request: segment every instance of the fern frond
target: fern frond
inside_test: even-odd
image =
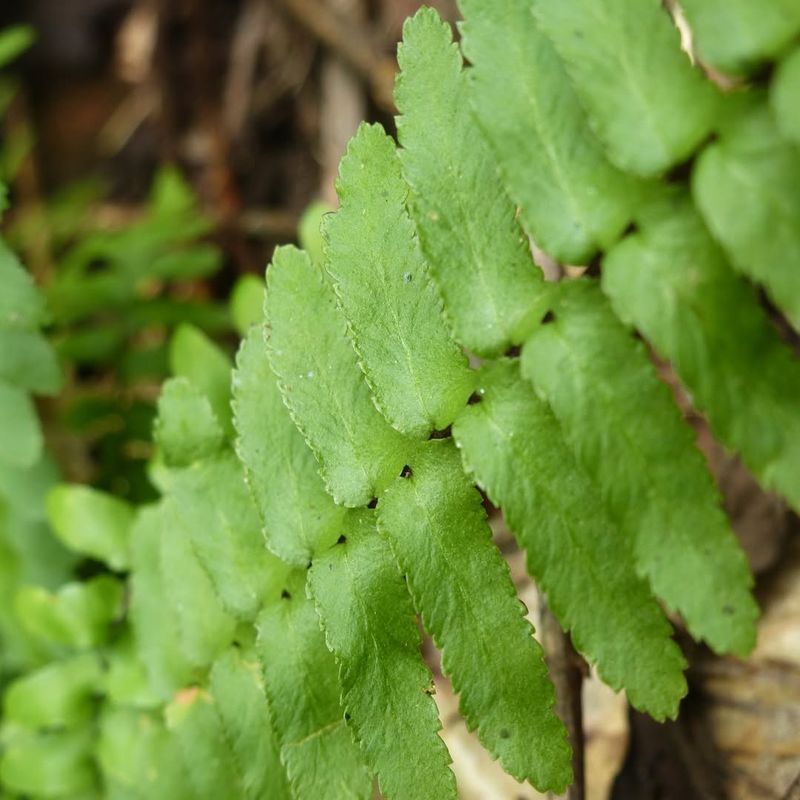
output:
[[[212,581],[215,593],[227,611],[239,620],[251,622],[265,603],[278,598],[280,586],[289,568],[266,549],[257,512],[245,484],[241,465],[231,451],[173,473],[170,484],[170,495],[167,501],[168,536],[183,538],[190,543],[199,562]]]
[[[495,504],[502,507],[508,524],[527,553],[529,571],[547,595],[550,606],[580,652],[596,665],[600,676],[614,689],[624,688],[632,705],[658,719],[674,716],[686,688],[683,655],[670,636],[672,630],[645,583],[636,576],[631,544],[613,525],[594,485],[577,464],[551,411],[520,378],[515,363],[502,360],[485,368],[481,375],[481,403],[468,406],[452,428],[466,465]]]
[[[27,391],[0,380],[0,433],[4,445],[0,452],[0,464],[20,468],[27,467],[35,463],[41,454],[44,442],[35,406]]]
[[[800,47],[795,47],[781,62],[778,66],[773,77],[770,88],[770,103],[778,126],[783,136],[800,146],[800,109],[796,100],[800,93]]]
[[[41,586],[24,585],[16,594],[14,607],[24,629],[40,641],[80,650],[86,650],[106,643],[111,623],[122,614],[123,583],[111,575],[100,575],[87,581],[67,583],[54,593]]]
[[[741,453],[744,462],[765,487],[783,495],[795,509],[800,509],[800,419],[797,412],[797,399],[800,395],[800,365],[768,320],[752,288],[734,274],[685,195],[672,193],[642,209],[640,231],[627,237],[605,257],[601,283],[617,314],[643,332],[661,355],[669,359],[691,393],[693,404],[707,415],[712,431],[727,448]]]
[[[595,283],[582,280],[562,284],[553,308],[555,320],[539,328],[522,348],[521,370],[553,410],[580,465],[598,487],[614,521],[634,545],[637,566],[648,579],[655,594],[683,615],[694,637],[706,640],[717,651],[746,654],[755,643],[755,622],[758,611],[750,592],[752,582],[746,558],[733,535],[701,452],[695,447],[693,431],[683,422],[666,385],[660,381],[642,343],[635,340],[616,317]]]
[[[478,355],[496,355],[519,343],[530,326],[538,322],[546,309],[546,293],[541,272],[533,263],[527,240],[516,218],[515,208],[502,185],[492,153],[469,108],[467,81],[458,47],[454,42],[450,28],[433,9],[423,8],[403,27],[403,40],[398,47],[399,72],[394,96],[400,113],[397,123],[403,174],[410,187],[410,207],[430,269],[442,293],[457,341]]]
[[[267,273],[267,341],[270,364],[278,379],[281,391],[297,425],[317,458],[325,484],[337,503],[355,507],[365,505],[400,472],[405,462],[405,446],[401,435],[390,428],[375,408],[346,331],[345,322],[336,306],[332,288],[306,254],[292,247],[277,249]]]
[[[451,441],[433,441],[418,453],[409,476],[398,478],[377,504],[380,530],[389,539],[425,626],[442,652],[442,665],[460,698],[460,706],[469,727],[477,730],[481,741],[509,773],[521,781],[528,780],[541,790],[562,791],[571,779],[570,752],[563,725],[553,711],[554,692],[530,624],[524,618],[525,609],[519,601],[505,563],[493,543],[479,495],[464,474],[458,453]]]
[[[349,723],[380,783],[384,795],[395,800],[442,800],[456,797],[456,787],[446,747],[437,734],[441,726],[432,696],[433,687],[432,674],[420,655],[421,642],[408,589],[387,544],[378,534],[373,510],[350,514],[340,542],[315,560],[309,573],[309,588],[315,600],[328,645],[337,658],[343,703]]]
[[[43,439],[36,410],[29,393],[54,394],[61,388],[62,377],[54,351],[40,333],[39,328],[47,320],[44,301],[32,279],[6,244],[0,239],[0,321],[0,443],[0,467],[6,465],[16,468],[30,468],[42,457]]]
[[[324,217],[326,268],[331,276],[365,374],[379,408],[394,428],[415,438],[426,438],[432,430],[446,428],[472,391],[472,378],[466,359],[448,333],[438,290],[431,279],[405,202],[408,194],[394,142],[379,125],[361,125],[341,161],[337,190],[342,205],[336,213]],[[375,302],[380,304],[381,313],[376,313]]]
[[[239,800],[246,796],[243,790],[242,781],[230,743],[224,735],[222,724],[213,699],[206,690],[193,687],[178,692],[173,700],[166,706],[164,713],[167,729],[175,741],[177,753],[183,762],[184,772],[195,795],[199,798],[224,797]]]
[[[169,348],[170,369],[174,376],[186,379],[206,396],[227,437],[233,433],[230,399],[230,377],[232,365],[227,355],[200,330],[189,324],[182,324],[176,330],[172,337]]]
[[[112,495],[86,486],[63,484],[53,488],[47,498],[47,513],[54,532],[65,545],[76,552],[100,560],[116,570],[125,570],[130,564],[129,547],[130,533],[134,518],[134,511],[128,503]]]
[[[96,757],[108,796],[128,800],[147,800],[158,797],[186,800],[200,800],[193,791],[174,737],[166,729],[162,720],[155,714],[135,708],[106,706],[99,717]]]
[[[0,328],[32,330],[39,328],[45,321],[47,316],[44,299],[36,286],[32,277],[22,266],[17,258],[2,239],[0,239],[0,283],[3,287],[3,291],[0,295]]]
[[[162,535],[162,521],[159,508],[154,507],[140,511],[131,535],[132,563],[130,618],[136,638],[138,654],[156,694],[163,699],[170,698],[175,691],[189,683],[194,673],[193,666],[180,645],[178,622],[168,597],[166,582],[161,566],[160,551],[160,542]]]
[[[209,675],[209,692],[222,725],[223,734],[233,753],[240,775],[245,798],[277,800],[289,800],[290,794],[288,783],[280,761],[279,746],[274,732],[264,691],[261,666],[253,653],[234,647],[225,651],[214,664]]]
[[[62,384],[62,374],[55,352],[45,337],[37,330],[26,330],[15,327],[0,327],[0,380],[30,392],[42,395],[53,395],[58,393]]]
[[[280,394],[276,376],[269,367],[262,328],[253,326],[240,348],[233,378],[233,400],[238,454],[245,467],[248,484],[261,517],[269,549],[289,564],[305,567],[316,553],[324,551],[339,538],[347,510],[332,502],[318,473],[318,466],[313,454],[293,422]]]
[[[598,249],[613,243],[629,221],[636,204],[638,182],[609,163],[587,121],[586,115],[562,63],[553,46],[537,26],[531,0],[459,0],[459,6],[465,19],[461,24],[463,53],[473,66],[468,72],[470,95],[475,115],[489,140],[512,199],[519,206],[523,222],[540,247],[556,259],[568,263],[586,263]]]
[[[681,6],[691,27],[694,45],[703,62],[724,72],[738,74],[750,71],[766,59],[779,53],[800,31],[800,9],[794,0],[760,0],[756,4],[750,0],[681,0]]]
[[[154,428],[154,439],[160,445],[165,464],[169,467],[182,467],[187,466],[219,451],[224,444],[224,433],[207,397],[186,378],[171,378],[164,383],[158,402],[158,414]]]
[[[595,131],[604,144],[612,161],[623,169],[647,176],[658,174],[686,158],[710,132],[718,111],[719,93],[690,62],[688,57],[681,49],[679,34],[660,0],[534,0],[534,16],[563,59]]]
[[[178,527],[182,512],[170,498],[166,498],[158,507],[160,568],[164,579],[164,592],[167,603],[173,610],[176,619],[179,645],[191,664],[201,670],[207,668],[226,645],[232,640],[236,623],[234,617],[225,610],[210,577],[200,562],[186,533]]]
[[[288,583],[283,599],[262,610],[257,623],[259,634],[257,647],[265,672],[265,686],[274,728],[281,747],[281,761],[285,766],[294,797],[302,799],[329,800],[367,800],[372,795],[372,780],[363,760],[363,756],[345,724],[344,712],[340,705],[336,666],[333,655],[326,647],[313,603],[304,596],[303,574]]]
[[[89,727],[72,730],[56,730],[47,732],[31,733],[17,737],[5,747],[0,765],[0,779],[4,788],[23,796],[40,797],[63,797],[78,798],[86,796],[91,798],[96,791],[96,771],[92,759],[93,735]]]
[[[727,126],[718,141],[706,148],[698,159],[692,174],[692,190],[694,198],[710,230],[722,245],[732,266],[745,275],[763,284],[775,304],[784,311],[796,330],[800,331],[800,192],[800,153],[794,143],[782,139],[765,97],[754,98],[750,108],[738,114],[734,122]]]
[[[101,663],[96,653],[85,653],[64,660],[51,663],[12,682],[4,694],[4,723],[30,730],[74,728],[91,717],[93,709],[93,696],[101,671]]]

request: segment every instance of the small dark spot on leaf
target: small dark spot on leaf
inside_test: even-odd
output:
[[[549,324],[555,321],[556,317],[553,311],[549,309],[542,319],[541,324],[546,325],[544,324]]]
[[[506,358],[514,359],[519,358],[521,352],[521,348],[515,344],[507,350],[504,354]]]
[[[105,258],[97,257],[89,260],[84,266],[85,274],[90,275],[96,275],[96,274],[108,271],[111,262]]]
[[[407,272],[403,274],[403,279],[405,283],[409,283],[413,281],[413,276],[411,272]]]
[[[429,437],[429,440],[444,439],[451,437],[451,425],[446,428],[441,430],[436,430],[432,431]]]
[[[482,400],[482,396],[477,392],[473,392],[470,396],[468,400],[468,405],[474,405],[479,404]]]
[[[306,569],[310,569],[312,565],[312,563],[310,560],[307,564],[307,565]]]
[[[722,610],[724,614],[729,616],[734,614],[735,613],[735,609],[732,605],[727,604],[723,606]]]
[[[669,184],[682,184],[688,181],[692,172],[693,159],[688,159],[672,167],[672,169],[668,171],[664,177],[664,180]]]
[[[283,589],[281,593],[281,599],[288,600],[292,599],[291,598],[291,594],[287,589]]]
[[[345,544],[347,540],[346,536],[343,533],[337,540],[337,544]]]
[[[413,476],[413,471],[409,465],[405,465],[402,470],[400,474],[400,478],[407,478]]]
[[[351,715],[347,712],[345,712],[344,717],[345,721],[349,721],[351,719]]]
[[[623,230],[623,238],[629,235],[633,235],[638,233],[639,229],[638,224],[635,220],[632,220],[627,227]]]
[[[424,688],[424,693],[431,696],[435,694],[435,689],[433,686],[429,686]]]
[[[367,506],[370,510],[376,508],[378,502],[378,498],[377,497],[373,497],[370,501]]]
[[[504,728],[499,731],[499,735],[501,739],[506,739],[510,738],[510,731]]]

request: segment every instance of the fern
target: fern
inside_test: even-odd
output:
[[[309,584],[329,647],[337,658],[343,702],[366,757],[379,776],[384,795],[409,798],[450,796],[455,788],[447,751],[437,733],[440,725],[432,695],[432,675],[420,656],[420,637],[414,621],[414,610],[403,578],[386,542],[376,535],[375,512],[353,512],[338,545],[316,559],[309,573]],[[418,753],[413,774],[404,768],[409,753]]]
[[[723,131],[719,141],[704,150],[693,173],[692,188],[694,198],[711,231],[722,245],[731,264],[745,275],[763,284],[772,299],[796,328],[800,328],[800,203],[795,189],[800,181],[800,157],[794,142],[782,138],[765,97],[754,97],[749,104],[753,107],[739,113]]]
[[[53,351],[38,330],[46,320],[45,302],[30,277],[4,242],[0,241],[0,282],[4,286],[0,304],[0,422],[3,445],[0,449],[0,463],[16,467],[29,467],[37,461],[42,453],[43,441],[36,412],[29,393],[54,394],[61,388],[61,372]]]
[[[612,166],[590,129],[579,98],[553,46],[536,24],[530,0],[507,0],[489,5],[478,0],[462,0],[460,7],[465,19],[461,24],[463,53],[473,66],[467,75],[471,86],[470,99],[477,120],[491,146],[512,200],[518,207],[526,228],[549,255],[567,263],[579,263],[616,239],[628,223],[636,205],[638,181]]]
[[[757,301],[753,288],[736,277],[685,193],[671,193],[641,210],[641,231],[626,238],[605,258],[602,284],[620,318],[637,326],[663,356],[670,360],[691,392],[696,406],[706,414],[715,435],[730,449],[740,453],[748,467],[760,478],[765,487],[781,494],[796,508],[800,507],[800,439],[796,400],[800,386],[800,365],[780,338]]]
[[[643,346],[634,339],[615,316],[596,284],[574,282],[565,284],[553,305],[554,321],[540,328],[524,345],[521,370],[551,406],[578,461],[597,486],[615,523],[632,543],[638,568],[648,579],[655,594],[681,613],[696,639],[705,639],[718,651],[746,654],[754,645],[756,608],[749,591],[750,581],[746,560],[732,535],[700,453],[694,446],[692,431],[683,424],[667,389],[659,380]],[[648,410],[646,419],[639,412],[644,405]]]
[[[691,67],[688,57],[681,51],[679,36],[662,4],[656,0],[576,0],[564,4],[549,0],[534,0],[534,14],[563,59],[594,128],[613,162],[622,168],[643,175],[657,174],[687,157],[709,133],[718,109],[718,96],[715,87],[703,79],[701,72]]]
[[[416,438],[424,438],[433,430],[445,428],[473,389],[465,358],[447,333],[441,310],[441,298],[427,270],[410,216],[404,204],[407,192],[393,141],[377,126],[362,126],[342,159],[337,189],[342,207],[323,221],[323,233],[327,242],[326,267],[331,277],[363,369],[378,406],[393,427]],[[370,305],[377,296],[385,313],[377,317]],[[382,202],[370,202],[377,193]]]
[[[736,74],[747,74],[765,60],[778,55],[800,30],[800,11],[792,0],[765,0],[756,5],[744,0],[683,0],[682,5],[692,29],[697,49],[704,62],[725,72]]]
[[[546,294],[541,273],[531,262],[527,241],[502,186],[487,141],[476,135],[469,107],[469,91],[460,53],[448,25],[432,10],[424,10],[405,24],[403,41],[398,48],[399,73],[396,88],[398,136],[403,148],[398,152],[410,193],[410,204],[424,252],[443,297],[455,338],[462,346],[482,356],[492,356],[505,351],[542,317],[546,308]]]
[[[685,8],[705,64],[745,74],[766,59],[783,58],[767,91],[721,92],[682,52],[671,19],[654,1],[462,0],[462,42],[427,8],[405,24],[397,87],[399,148],[378,125],[362,125],[342,161],[336,213],[313,210],[301,225],[305,248],[278,248],[265,278],[240,282],[231,305],[242,340],[235,364],[195,326],[178,326],[167,351],[173,377],[162,387],[148,472],[160,496],[142,508],[88,487],[59,485],[46,503],[54,533],[76,558],[93,558],[106,574],[66,583],[62,566],[45,580],[23,578],[18,559],[0,553],[14,588],[0,595],[0,621],[26,641],[15,669],[30,669],[5,690],[0,779],[8,792],[30,795],[217,798],[369,798],[375,778],[386,798],[456,797],[415,616],[436,644],[468,725],[511,776],[560,793],[571,779],[570,752],[544,659],[488,525],[479,488],[503,513],[556,617],[600,677],[658,720],[675,716],[686,690],[685,661],[660,600],[716,652],[744,655],[754,646],[756,611],[750,576],[700,452],[637,332],[672,366],[721,443],[739,455],[763,484],[800,509],[800,366],[760,303],[751,279],[761,285],[790,325],[797,326],[797,119],[791,100],[798,55],[787,50],[800,25],[790,3],[770,0],[749,28],[747,4],[686,0]],[[21,371],[17,352],[2,349],[0,379],[27,409],[0,455],[0,544],[42,527],[42,495],[52,485],[28,392],[55,390],[56,372],[38,327],[46,318],[41,298],[14,260],[1,250],[0,336],[40,361]],[[531,257],[528,236],[551,258],[590,266],[589,275],[548,285]],[[181,266],[166,255],[154,275],[205,274],[208,256],[195,255]],[[105,283],[90,296],[70,295],[78,307],[119,290]],[[181,199],[166,191],[188,233],[197,233]],[[139,230],[142,251],[165,232],[156,225]],[[658,176],[691,158],[689,179]]]

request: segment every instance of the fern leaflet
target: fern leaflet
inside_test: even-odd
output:
[[[485,368],[481,376],[482,402],[467,407],[452,428],[467,466],[495,504],[502,506],[509,526],[527,552],[529,570],[547,595],[549,604],[565,630],[570,631],[575,647],[597,666],[600,677],[615,689],[625,687],[631,704],[659,719],[675,715],[687,687],[682,673],[685,663],[680,650],[670,637],[671,629],[645,583],[635,576],[631,544],[614,528],[593,484],[577,465],[549,408],[519,378],[515,364],[502,360]]]

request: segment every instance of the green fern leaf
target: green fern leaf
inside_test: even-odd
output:
[[[123,584],[110,575],[101,575],[87,581],[66,583],[56,593],[39,586],[24,586],[17,592],[14,605],[17,615],[25,629],[33,636],[42,641],[82,650],[100,646],[106,642],[111,624],[122,613]]]
[[[465,358],[448,333],[437,288],[430,279],[413,224],[405,207],[408,190],[393,140],[378,126],[361,125],[341,162],[337,190],[342,205],[339,210],[323,219],[323,233],[326,243],[326,268],[331,276],[376,403],[393,427],[416,438],[426,438],[433,429],[446,429],[472,391],[472,377]],[[381,314],[375,314],[375,302],[380,303]]]
[[[175,616],[179,645],[189,662],[198,669],[206,669],[226,645],[232,640],[236,624],[234,618],[226,612],[215,590],[214,584],[197,557],[187,532],[179,527],[181,512],[168,497],[159,504],[157,521],[159,529],[160,568],[162,572],[165,598]]]
[[[335,305],[333,291],[322,275],[321,268],[313,264],[305,253],[291,247],[277,249],[268,273],[266,309],[269,359],[294,420],[317,458],[327,489],[338,503],[353,507],[365,505],[400,472],[405,462],[403,437],[387,425],[374,406],[351,343],[347,337],[344,319]]]
[[[0,283],[3,287],[3,291],[0,295],[0,328],[11,328],[32,330],[38,328],[46,319],[44,299],[39,292],[31,276],[21,265],[16,256],[0,238]]]
[[[469,110],[467,83],[458,46],[453,43],[451,29],[433,9],[423,8],[403,26],[403,41],[398,47],[399,73],[394,93],[401,115],[397,119],[402,169],[411,189],[410,205],[430,268],[441,291],[457,339],[464,347],[480,355],[495,355],[520,342],[526,330],[543,316],[546,293],[540,270],[533,265],[528,241],[515,218],[515,209],[501,184],[490,148],[477,127]]]
[[[192,789],[181,758],[175,738],[166,730],[162,721],[153,714],[136,709],[116,707],[105,705],[100,718],[97,744],[95,753],[109,800],[150,800],[154,798],[179,798],[183,800],[202,800]]]
[[[56,730],[51,732],[15,737],[4,750],[0,764],[0,781],[4,787],[21,796],[56,798],[93,798],[92,792],[96,787],[96,773],[92,758],[93,739],[91,728],[82,728],[77,730]]]
[[[693,403],[706,414],[713,432],[725,446],[741,453],[744,461],[766,488],[782,493],[794,508],[800,509],[800,420],[797,413],[797,399],[800,395],[800,366],[765,316],[751,287],[735,276],[686,197],[675,193],[642,209],[640,231],[622,241],[604,260],[602,286],[622,320],[636,325],[662,356],[669,359],[690,391]]]
[[[266,549],[259,518],[244,481],[241,465],[232,453],[225,453],[216,458],[210,459],[173,473],[170,483],[170,493],[165,505],[169,536],[181,537],[190,542],[200,563],[212,581],[216,594],[227,611],[242,621],[253,620],[264,603],[277,598],[288,567]]]
[[[207,397],[185,378],[172,378],[164,383],[158,402],[158,415],[154,429],[154,438],[161,448],[165,464],[170,467],[180,467],[187,466],[220,450],[224,441],[224,433]]]
[[[260,665],[255,658],[237,648],[230,648],[217,659],[209,675],[209,691],[220,719],[225,739],[230,743],[246,798],[277,800],[289,800],[290,795],[288,783],[280,760],[279,747],[272,725],[265,695]]]
[[[303,575],[289,584],[282,600],[264,609],[258,619],[258,648],[265,674],[265,686],[275,731],[281,744],[281,760],[285,767],[295,800],[366,800],[372,796],[372,781],[363,761],[363,757],[344,721],[344,713],[340,705],[336,666],[333,655],[327,650],[313,603],[304,597]]]
[[[683,615],[694,638],[705,639],[716,651],[744,655],[754,646],[757,609],[749,590],[752,581],[745,556],[734,538],[701,453],[695,448],[693,431],[683,422],[667,387],[657,377],[646,350],[622,325],[595,284],[580,280],[562,285],[554,308],[555,320],[537,330],[522,350],[522,372],[550,404],[580,464],[598,487],[615,521],[635,545],[636,562],[658,596]]]
[[[162,532],[161,512],[159,507],[152,507],[141,510],[131,532],[131,564],[132,568],[131,587],[130,616],[136,640],[138,654],[156,694],[163,699],[171,697],[175,690],[188,683],[193,673],[193,667],[179,645],[178,623],[168,599],[165,578],[161,570],[160,543]]]
[[[239,349],[233,380],[233,401],[238,454],[245,467],[247,480],[262,520],[268,546],[273,553],[293,566],[306,566],[314,555],[332,545],[340,534],[346,510],[332,502],[317,471],[317,464],[311,451],[292,421],[281,397],[276,378],[269,365],[261,328],[253,327]]]
[[[4,445],[0,449],[0,465],[4,464],[16,467],[28,467],[34,464],[42,453],[43,439],[34,403],[26,391],[0,380],[0,437]]]
[[[658,719],[674,716],[687,687],[682,672],[686,664],[678,647],[670,637],[671,629],[645,583],[636,577],[630,543],[615,530],[593,484],[576,463],[549,408],[520,379],[515,363],[502,361],[486,367],[481,376],[482,402],[468,407],[452,428],[465,462],[494,503],[502,507],[509,526],[527,552],[529,571],[546,593],[552,609],[564,628],[570,632],[576,648],[595,664],[602,679],[615,689],[624,688],[632,705]]]
[[[585,113],[555,49],[535,24],[532,0],[460,0],[459,5],[466,20],[461,25],[464,55],[474,67],[468,73],[471,81],[470,94],[476,117],[491,145],[512,198],[520,207],[523,222],[540,247],[556,259],[569,263],[586,263],[599,248],[610,245],[629,222],[636,201],[637,181],[614,168],[607,160],[586,119]]]
[[[38,394],[53,395],[59,393],[62,383],[61,370],[55,353],[47,340],[37,331],[0,327],[0,380]]]
[[[682,0],[681,5],[691,27],[694,44],[703,62],[722,71],[737,74],[751,70],[768,57],[778,54],[795,36],[800,29],[800,8],[794,0]]]
[[[679,34],[659,0],[535,0],[534,7],[537,20],[564,60],[595,130],[605,145],[612,161],[622,168],[643,175],[658,174],[686,158],[709,133],[718,109],[719,96],[713,85],[691,66],[688,56],[681,50]]]
[[[185,378],[207,397],[216,416],[226,434],[230,436],[233,432],[230,399],[230,377],[232,365],[227,355],[200,330],[189,324],[182,324],[177,328],[170,343],[169,356],[171,372],[177,377]]]
[[[241,337],[245,337],[252,326],[261,323],[263,316],[263,302],[265,287],[264,281],[261,277],[248,273],[239,278],[231,291],[229,306],[234,326]]]
[[[130,563],[129,542],[134,513],[130,505],[117,497],[85,486],[63,484],[53,488],[47,498],[47,514],[54,532],[65,545],[76,552],[95,558],[107,564],[114,570],[128,569]]]
[[[236,622],[222,607],[210,578],[199,563],[188,537],[175,523],[175,513],[168,499],[141,512],[133,529],[133,583],[131,614],[141,657],[156,691],[161,697],[168,697],[176,690],[188,683],[198,670],[206,669],[233,637]]]
[[[694,168],[692,178],[693,196],[711,231],[722,245],[732,265],[740,272],[764,284],[775,303],[783,310],[796,329],[800,331],[800,192],[800,156],[794,144],[782,140],[766,102],[761,102],[737,117],[736,123],[726,130],[720,140],[704,150]]]
[[[91,718],[93,710],[94,692],[100,676],[101,666],[98,656],[93,653],[86,653],[61,661],[53,662],[14,681],[8,688],[3,699],[4,723],[33,730],[40,729],[74,728]]]
[[[340,543],[315,560],[308,577],[329,647],[337,659],[343,704],[352,728],[380,782],[382,794],[389,799],[423,800],[456,797],[456,787],[447,750],[437,733],[441,726],[432,696],[432,675],[419,654],[421,642],[408,589],[386,542],[377,533],[373,511],[351,514]]]
[[[782,134],[796,145],[800,145],[800,106],[797,102],[800,92],[800,46],[788,54],[779,65],[773,78],[770,89],[770,102],[778,126]]]
[[[184,772],[196,795],[203,798],[229,798],[233,800],[243,800],[246,796],[243,790],[241,776],[237,769],[235,757],[229,741],[226,737],[213,699],[206,690],[193,687],[179,692],[164,711],[167,729],[175,739],[179,753],[184,765]]]
[[[553,710],[554,694],[542,657],[499,551],[494,547],[478,493],[464,474],[457,451],[450,440],[427,443],[414,461],[412,474],[395,482],[378,502],[379,528],[389,540],[427,629],[442,652],[443,671],[451,678],[469,728],[477,728],[481,741],[510,774],[543,790],[562,791],[571,780],[570,753],[563,726]]]

